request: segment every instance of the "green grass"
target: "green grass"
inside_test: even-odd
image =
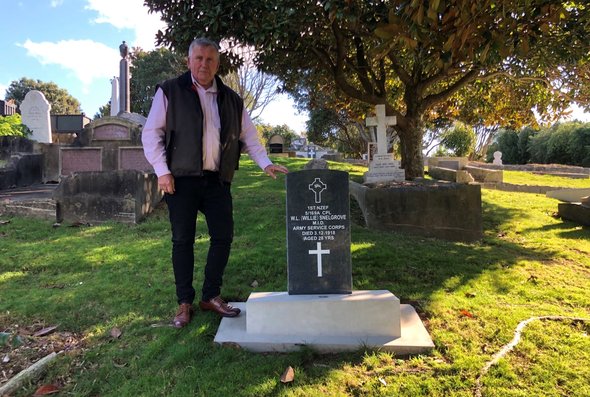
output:
[[[484,239],[476,243],[456,243],[395,233],[376,232],[352,225],[353,284],[355,289],[387,289],[419,309],[436,346],[432,354],[408,358],[377,351],[362,351],[348,354],[318,355],[309,350],[288,354],[256,354],[227,347],[217,347],[212,342],[220,320],[212,314],[199,312],[188,328],[177,330],[166,326],[175,310],[174,286],[170,262],[170,237],[165,208],[158,211],[140,225],[106,224],[80,228],[52,227],[51,222],[15,217],[0,228],[0,331],[16,324],[59,324],[59,329],[85,336],[85,350],[61,356],[42,381],[65,383],[59,395],[100,396],[471,396],[481,368],[500,348],[511,340],[517,323],[532,316],[559,315],[590,318],[590,229],[554,217],[558,202],[541,195],[483,190]],[[235,240],[224,283],[224,297],[244,302],[252,291],[286,291],[285,193],[284,178],[274,181],[266,177],[251,161],[243,160],[234,184]],[[483,378],[483,396],[590,396],[590,324],[566,322],[534,322],[524,330],[521,343]],[[199,287],[208,243],[204,222],[199,219],[196,249],[195,285]],[[279,377],[289,364],[296,370],[293,385],[281,385]],[[278,158],[274,160],[294,170],[301,169],[307,160]],[[353,177],[359,177],[365,169],[333,163],[334,168],[352,171]],[[15,395],[28,397],[36,390],[33,384]],[[108,336],[114,326],[124,331],[118,340]],[[250,285],[256,279],[259,285],[255,290]]]
[[[513,184],[522,185],[549,186],[575,188],[590,188],[590,179],[578,179],[547,175],[534,174],[529,172],[503,170],[503,178],[504,182]]]

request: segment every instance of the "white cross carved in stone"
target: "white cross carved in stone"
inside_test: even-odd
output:
[[[322,255],[325,254],[330,254],[330,250],[326,249],[322,250],[321,243],[322,242],[317,242],[316,249],[314,250],[310,250],[307,252],[311,255],[316,255],[317,257],[317,277],[322,277]]]
[[[385,105],[376,105],[375,108],[376,117],[370,117],[366,119],[366,125],[370,127],[371,126],[377,126],[377,154],[387,154],[387,138],[386,131],[388,126],[392,126],[396,125],[396,116],[386,116],[385,109]]]
[[[322,182],[320,178],[315,178],[313,182],[309,185],[309,191],[310,189],[313,193],[314,191],[315,199],[315,203],[321,203],[321,193],[325,190],[327,189],[327,185],[323,182]]]

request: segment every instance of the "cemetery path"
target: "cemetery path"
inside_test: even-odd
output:
[[[0,202],[6,203],[7,202],[16,202],[32,200],[52,199],[53,191],[57,188],[58,184],[39,184],[25,187],[20,187],[12,189],[0,190]]]

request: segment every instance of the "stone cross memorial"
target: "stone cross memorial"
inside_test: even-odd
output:
[[[377,153],[372,156],[372,160],[369,165],[369,171],[363,176],[366,183],[394,181],[400,182],[405,180],[405,171],[400,168],[400,162],[393,159],[392,154],[388,153],[387,127],[396,125],[396,117],[392,116],[386,116],[385,105],[376,105],[375,109],[376,117],[368,117],[365,124],[370,127],[372,126],[377,127]]]
[[[350,294],[352,289],[350,242],[349,188],[348,174],[344,171],[325,170],[308,170],[288,173],[286,178],[287,192],[287,251],[288,273],[288,293],[292,295],[313,294]]]

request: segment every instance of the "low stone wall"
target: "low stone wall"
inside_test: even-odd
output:
[[[583,225],[590,226],[590,208],[587,207],[580,204],[568,203],[558,203],[558,213],[561,218],[567,220],[578,223]]]
[[[473,177],[475,181],[482,183],[503,183],[503,170],[490,170],[478,167],[471,166],[467,165],[464,169]]]
[[[435,167],[448,168],[457,170],[462,169],[468,164],[468,157],[428,157],[427,160],[428,167]]]
[[[124,170],[122,171],[110,171],[82,172],[63,178],[54,194],[54,198],[56,202],[56,217],[58,222],[70,222],[99,223],[107,221],[114,221],[128,223],[137,223],[144,219],[155,207],[163,196],[158,189],[156,174],[132,170]]]
[[[564,189],[554,186],[546,186],[524,185],[520,185],[505,183],[483,183],[482,187],[490,189],[494,189],[504,191],[515,192],[519,192],[539,194],[546,194],[548,191]]]
[[[590,176],[590,168],[581,167],[556,164],[535,164],[513,165],[508,164],[498,165],[480,162],[469,162],[469,165],[481,168],[500,170],[505,170],[531,172],[541,174],[547,174],[570,177],[574,174],[574,177],[585,177],[586,178]]]
[[[474,178],[465,170],[458,170],[433,166],[429,166],[428,174],[434,179],[452,182],[461,183],[469,183],[474,182]]]
[[[375,187],[371,187],[350,181],[350,194],[358,203],[363,215],[367,227],[371,229],[402,232],[454,241],[474,241],[482,238],[482,218],[481,187],[477,185],[472,185],[422,180],[417,182],[392,184]]]
[[[10,188],[28,186],[42,182],[43,158],[43,154],[27,153],[18,153],[3,161],[3,165],[0,168],[0,190],[4,190]]]

